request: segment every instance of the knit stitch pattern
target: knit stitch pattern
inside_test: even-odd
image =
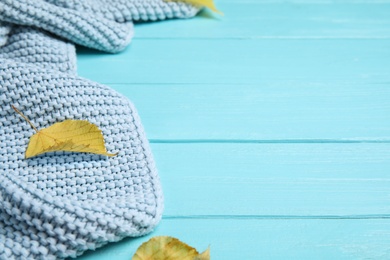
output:
[[[9,29],[10,34],[6,43],[0,50],[0,58],[11,59],[18,62],[27,63],[44,68],[53,69],[64,72],[76,73],[76,53],[74,45],[60,40],[47,34],[47,33],[41,30],[34,28],[22,26],[14,26],[10,31]]]
[[[139,118],[133,105],[129,100],[108,87],[81,78],[76,75],[76,55],[74,43],[109,52],[118,52],[125,48],[133,35],[133,21],[151,21],[172,18],[186,18],[194,16],[199,8],[179,2],[167,2],[163,0],[0,0],[0,241],[0,260],[25,259],[60,259],[78,256],[84,252],[123,238],[140,236],[151,232],[161,219],[163,208],[163,195],[151,152]],[[35,132],[10,106],[14,105],[20,110],[40,129],[68,119],[86,120],[97,125],[102,130],[108,152],[119,154],[114,157],[72,152],[51,152],[28,159],[24,158],[29,139]]]
[[[168,18],[186,18],[194,16],[198,10],[196,7],[180,2],[167,2],[160,0],[114,0],[110,1],[104,0],[73,0],[69,1],[61,0],[0,0],[0,20],[16,24],[26,25],[41,28],[75,43],[96,49],[111,52],[117,52],[123,50],[129,43],[133,34],[133,25],[131,21],[136,20],[148,21],[161,20]]]
[[[6,241],[0,247],[0,259],[49,259],[74,257],[89,249],[94,249],[111,241],[116,241],[127,236],[139,236],[150,232],[162,217],[163,199],[158,177],[146,138],[134,107],[127,99],[109,88],[72,75],[3,59],[0,62],[0,107],[0,137],[1,141],[0,152],[0,241]],[[24,160],[24,153],[30,137],[35,131],[11,109],[10,104],[15,104],[39,129],[67,119],[82,119],[87,120],[99,126],[103,133],[108,151],[120,153],[112,158],[90,154],[63,152],[55,152]]]

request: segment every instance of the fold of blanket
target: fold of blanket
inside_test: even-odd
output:
[[[109,88],[78,77],[68,72],[62,72],[0,58],[0,104],[1,108],[0,131],[0,156],[1,160],[0,189],[0,259],[46,259],[74,257],[89,249],[94,249],[111,241],[116,241],[127,236],[138,236],[150,232],[162,217],[163,199],[159,180],[148,144],[135,108],[127,99]],[[102,130],[108,150],[118,152],[117,157],[109,158],[92,154],[60,152],[46,154],[29,159],[24,158],[25,149],[34,130],[11,108],[10,103],[20,108],[39,130],[40,129],[66,119],[85,119],[97,125]]]
[[[11,29],[11,25],[7,23],[5,23],[0,20],[0,47],[6,44],[6,43],[8,39],[8,35]]]
[[[57,70],[63,72],[70,72],[76,75],[76,55],[75,46],[71,43],[60,40],[41,30],[36,28],[24,26],[14,25],[9,31],[6,44],[0,48],[0,58],[12,60],[16,62],[24,63],[44,68]]]
[[[162,0],[82,0],[78,1],[50,0],[0,0],[0,21],[3,21],[15,24],[33,26],[43,29],[77,44],[96,49],[109,52],[117,52],[123,50],[129,43],[133,35],[133,26],[132,21],[148,21],[161,20],[169,18],[186,18],[194,16],[199,9],[181,2],[166,2]]]
[[[0,222],[0,259],[60,259],[77,256],[86,251],[123,238],[140,236],[152,231],[161,219],[163,208],[163,196],[159,179],[151,152],[142,125],[135,108],[129,100],[108,87],[81,78],[76,75],[76,55],[74,43],[108,52],[117,52],[124,49],[129,43],[133,34],[133,20],[151,21],[172,18],[187,18],[195,15],[198,9],[188,4],[155,0],[0,0]],[[96,124],[103,132],[106,145],[109,151],[118,152],[117,156],[108,158],[104,156],[83,153],[55,152],[45,154],[26,160],[24,154],[30,137],[35,132],[10,106],[15,105],[40,129],[67,119],[84,119]]]

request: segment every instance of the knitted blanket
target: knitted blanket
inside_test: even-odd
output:
[[[0,0],[0,202],[0,259],[59,259],[78,256],[87,250],[94,249],[112,241],[117,241],[125,237],[140,236],[152,231],[161,219],[163,207],[163,197],[158,176],[146,137],[135,108],[129,100],[110,88],[76,76],[76,57],[74,43],[107,52],[118,52],[128,45],[133,34],[133,21],[151,21],[172,18],[187,18],[195,15],[198,9],[187,4],[157,0]],[[120,152],[114,158],[84,153],[54,152],[27,159],[23,158],[30,136],[35,132],[10,106],[15,105],[40,129],[67,119],[83,119],[95,124],[102,130],[108,151]]]

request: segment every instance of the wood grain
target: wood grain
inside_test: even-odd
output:
[[[314,82],[319,81],[331,83],[338,81],[362,81],[371,83],[388,81],[390,66],[390,40],[377,39],[371,40],[333,39],[334,40],[312,39],[301,40],[285,39],[251,40],[245,41],[233,40],[217,41],[195,40],[188,41],[179,39],[159,41],[138,39],[126,51],[117,55],[95,55],[79,52],[78,63],[78,71],[81,76],[106,84],[122,83],[161,84],[260,84],[265,81],[289,81]],[[100,65],[91,69],[92,62]]]
[[[323,39],[346,38],[362,39],[369,38],[390,38],[390,32],[389,9],[390,1],[379,1],[372,5],[372,1],[288,1],[263,1],[259,0],[247,1],[242,0],[236,1],[227,1],[217,1],[218,8],[224,12],[224,16],[217,15],[207,11],[201,12],[199,16],[188,20],[171,20],[160,23],[146,23],[136,24],[135,40],[140,39],[155,39],[161,40],[184,39],[191,40],[196,39],[213,40],[236,39],[246,40],[257,39],[270,39],[274,38],[281,39],[311,39]]]
[[[235,141],[320,142],[374,141],[390,141],[390,89],[386,83],[370,84],[359,82],[326,82],[268,80],[254,85],[214,85],[210,84],[178,85],[168,85],[152,84],[148,85],[132,84],[110,85],[115,89],[126,96],[134,102],[141,116],[149,139],[153,142],[202,140],[210,142],[224,140]]]
[[[243,216],[329,216],[380,215],[390,217],[390,163],[390,144],[228,144],[152,144],[152,148],[161,177],[165,194],[165,216],[226,216],[230,215]]]
[[[201,250],[211,244],[212,259],[390,259],[390,223],[390,0],[219,0],[216,5],[226,13],[224,17],[215,16],[205,11],[194,19],[135,24],[136,35],[132,43],[124,52],[114,55],[78,48],[78,68],[79,75],[110,86],[134,102],[142,119],[159,170],[165,196],[165,210],[163,220],[155,232],[146,237],[126,240],[87,254],[79,259],[130,259],[138,246],[152,236],[169,235],[177,237]]]
[[[164,219],[153,235],[169,235],[177,237],[201,251],[206,249],[210,244],[211,250],[211,259],[224,259],[228,260],[249,259],[385,259],[389,256],[390,232],[390,219],[369,219],[349,220],[337,219],[333,220],[301,219],[288,220],[284,219],[269,219],[265,220],[249,219],[245,220],[229,219]],[[135,239],[128,239],[99,249],[94,253],[88,253],[78,259],[82,260],[101,260],[105,259],[126,260],[130,259],[139,245],[149,239],[152,235]]]

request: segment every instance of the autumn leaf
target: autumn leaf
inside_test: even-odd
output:
[[[200,255],[196,249],[186,244],[175,238],[167,236],[160,236],[152,238],[148,241],[142,244],[137,250],[132,259],[133,260],[210,260],[209,248]]]
[[[80,152],[97,154],[109,156],[114,156],[118,154],[108,154],[105,147],[103,134],[97,126],[85,120],[66,120],[62,122],[56,123],[46,128],[39,130],[34,126],[28,118],[19,111],[16,107],[12,106],[12,108],[24,118],[36,132],[35,134],[31,136],[28,146],[25,153],[25,159],[30,158],[44,153],[56,151],[61,151]]]
[[[187,3],[195,6],[206,7],[213,11],[222,15],[223,13],[217,9],[213,1],[214,0],[175,0],[174,1],[178,1]],[[173,1],[173,0],[167,0],[169,1]]]

